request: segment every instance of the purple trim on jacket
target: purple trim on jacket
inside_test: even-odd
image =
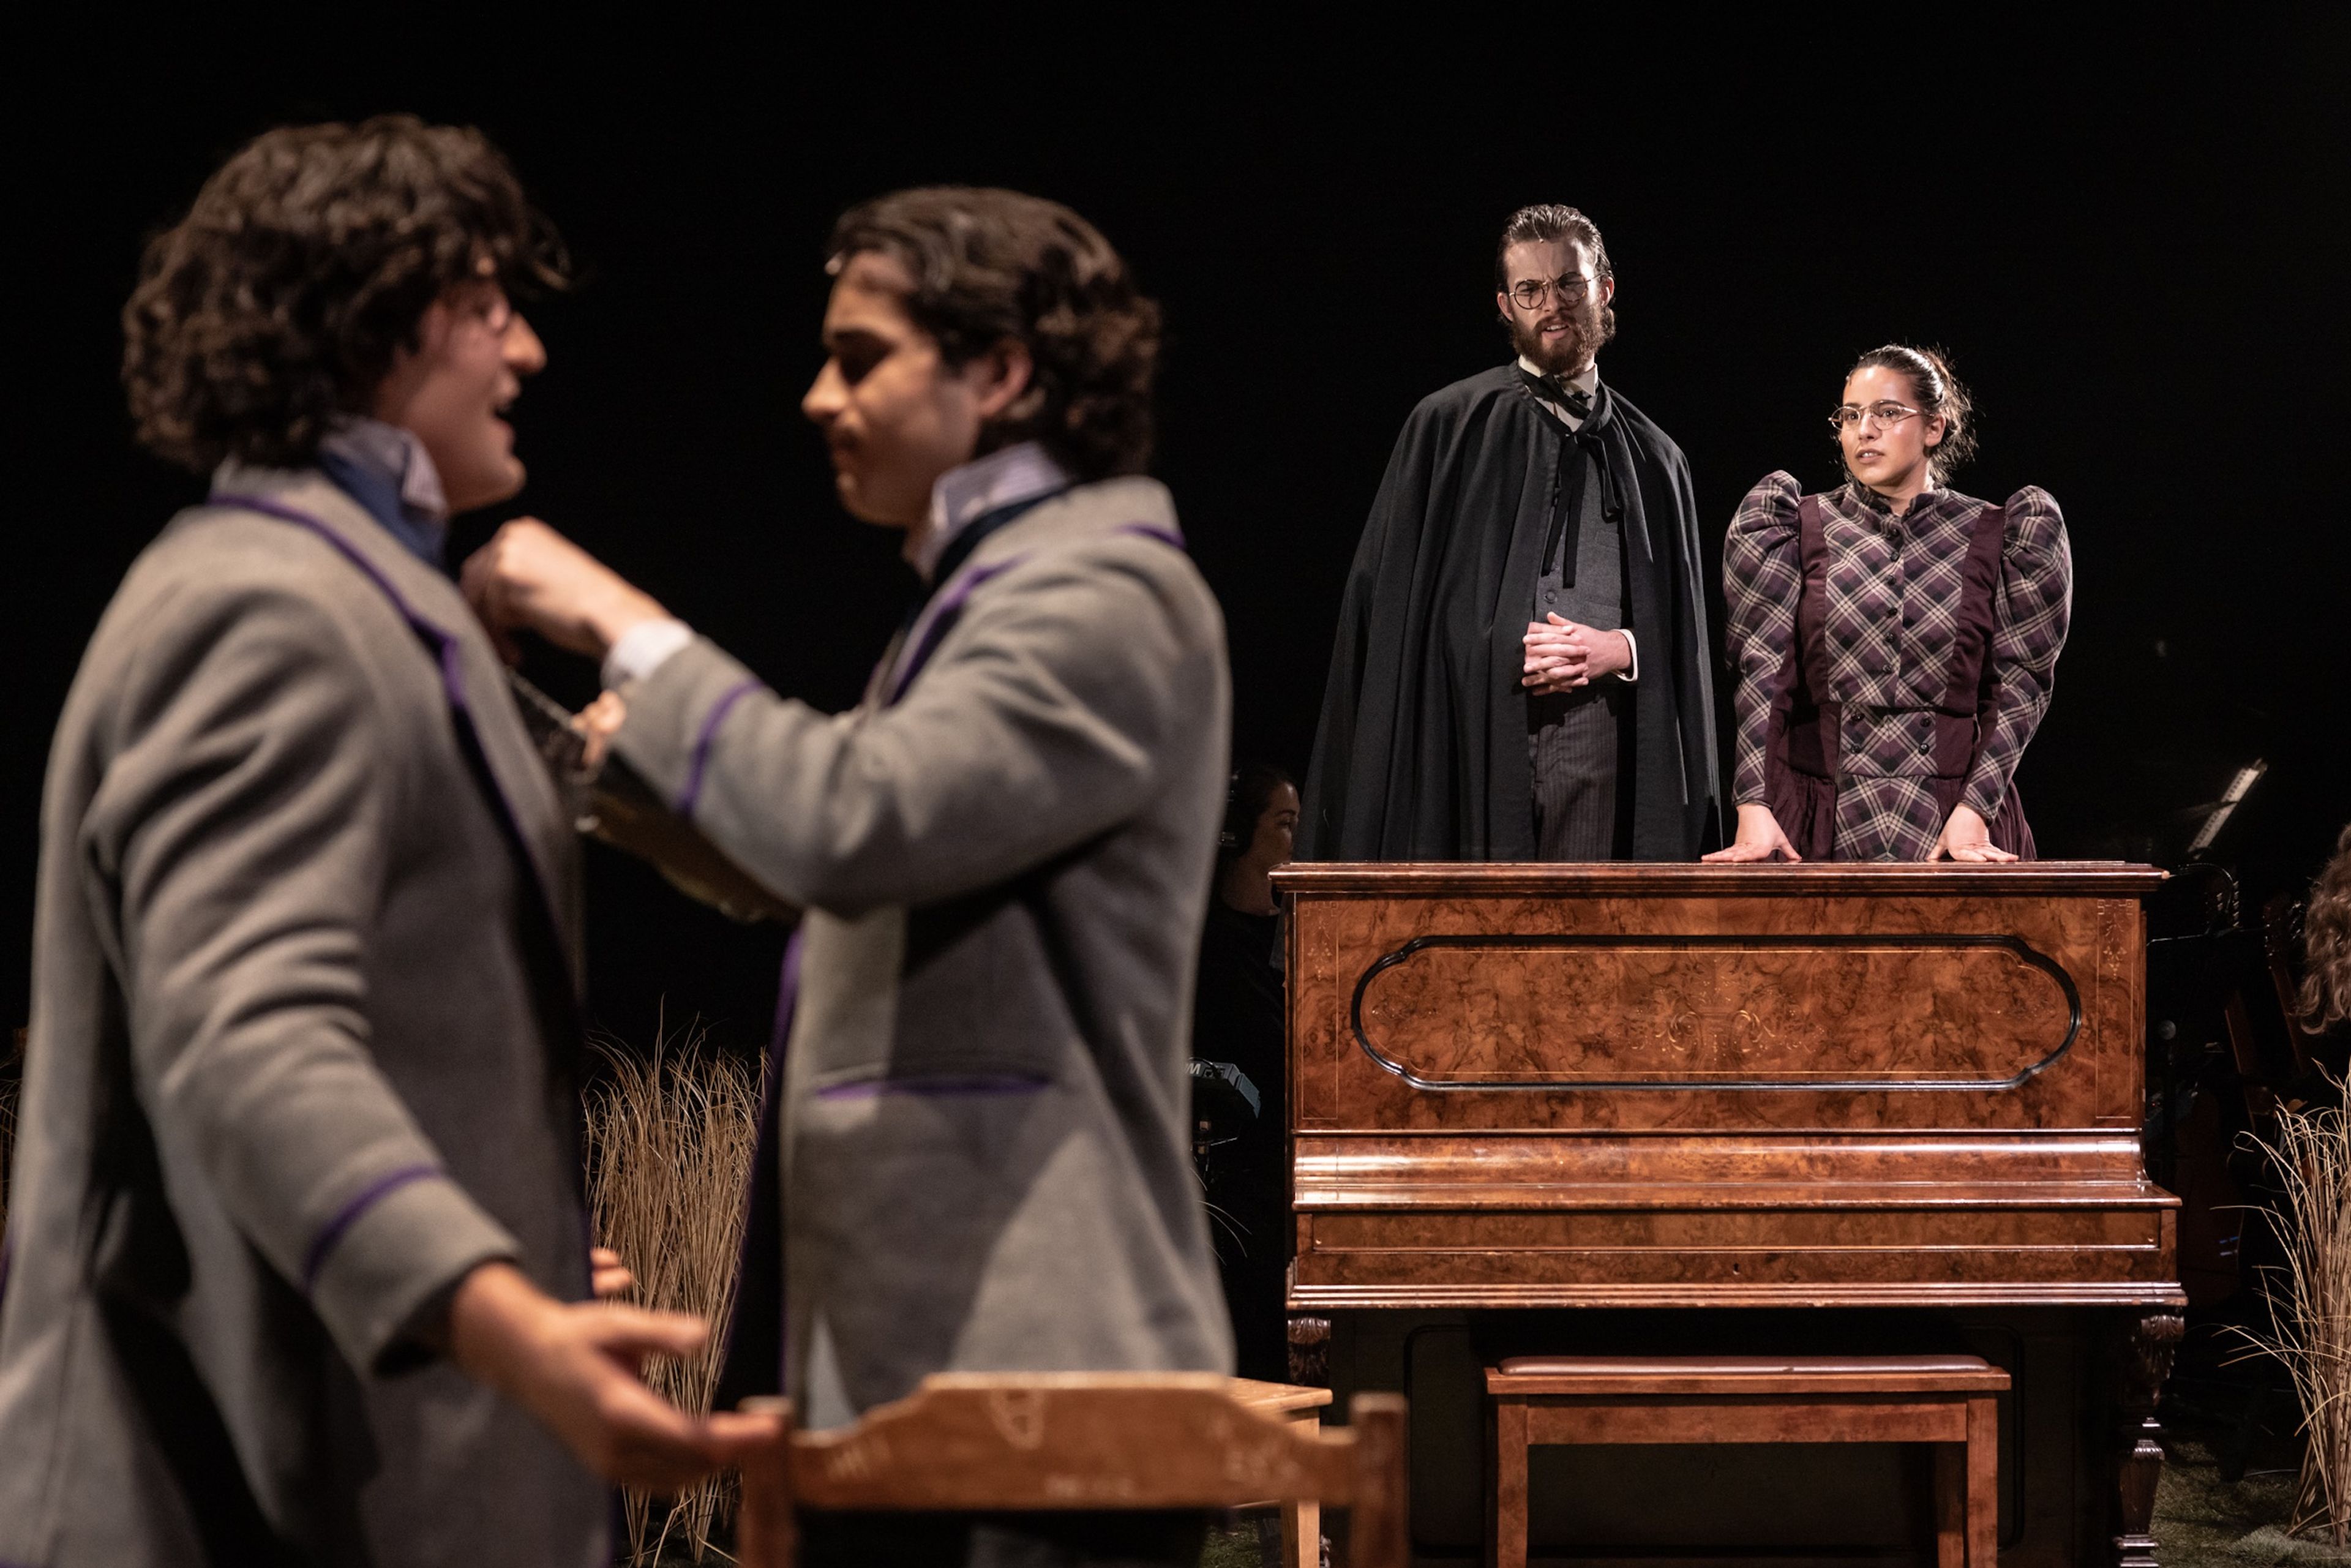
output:
[[[705,778],[709,753],[718,729],[733,706],[747,694],[758,688],[760,683],[754,679],[747,679],[729,688],[713,704],[698,732],[685,782],[674,804],[674,809],[681,817],[691,820]]]
[[[463,681],[459,645],[456,637],[415,610],[380,569],[330,525],[312,514],[261,497],[218,492],[208,498],[207,506],[251,510],[300,526],[316,533],[357,567],[381,591],[411,626],[434,645],[446,698],[456,712],[471,717]]]
[[[997,562],[972,567],[961,575],[925,612],[909,635],[909,654],[893,681],[883,703],[885,707],[898,703],[960,615],[973,592],[982,584],[1020,564],[1025,556],[1013,556]]]
[[[301,1288],[308,1294],[329,1254],[348,1230],[369,1209],[398,1189],[419,1180],[441,1177],[444,1173],[435,1166],[418,1164],[397,1168],[376,1178],[343,1205],[312,1241],[305,1259]]]
[[[1137,522],[1122,526],[1114,531],[1149,538],[1166,544],[1181,551],[1187,549],[1186,541],[1178,532],[1154,525]]]
[[[381,591],[412,629],[433,648],[445,698],[477,755],[482,778],[530,885],[538,892],[552,935],[560,931],[554,911],[560,905],[555,890],[545,883],[519,816],[500,784],[475,725],[464,683],[461,645],[456,636],[415,609],[388,577],[345,537],[325,520],[298,508],[261,497],[232,493],[214,493],[205,503],[209,507],[249,510],[299,526],[314,533],[351,563]]]
[[[983,584],[1021,564],[1028,558],[1022,554],[967,569],[928,606],[908,635],[909,653],[885,693],[883,706],[895,706],[935,652],[974,593]],[[1150,538],[1181,550],[1186,547],[1181,534],[1155,525],[1138,522],[1123,525],[1113,531]]]

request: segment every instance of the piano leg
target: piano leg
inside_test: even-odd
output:
[[[2127,1316],[2121,1321],[2115,1348],[2112,1407],[2116,1420],[2113,1448],[2115,1525],[2112,1545],[2112,1568],[2158,1568],[2156,1540],[2151,1533],[2152,1514],[2164,1456],[2156,1413],[2159,1395],[2184,1333],[2184,1318],[2159,1312]]]
[[[1327,1317],[1294,1314],[1288,1321],[1288,1362],[1289,1380],[1291,1384],[1329,1388],[1328,1358],[1332,1326]]]

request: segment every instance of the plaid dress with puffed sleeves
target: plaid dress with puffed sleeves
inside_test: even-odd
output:
[[[1858,483],[1809,497],[1785,471],[1761,480],[1741,502],[1725,541],[1725,587],[1738,734],[1733,800],[1769,805],[1797,852],[1808,859],[1925,861],[1951,810],[1963,802],[1984,817],[1995,845],[2031,859],[2034,845],[2011,782],[2015,767],[2046,710],[2070,616],[2072,567],[2061,511],[2047,492],[2028,486],[2000,507],[1942,487],[1926,492],[1902,517]]]

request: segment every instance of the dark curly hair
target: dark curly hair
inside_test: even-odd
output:
[[[2351,827],[2346,827],[2338,838],[2335,852],[2313,887],[2304,917],[2304,976],[2297,1003],[2303,1022],[2320,1030],[2351,1019]]]
[[[332,123],[269,131],[235,153],[203,186],[187,215],[147,246],[139,282],[124,308],[124,379],[137,440],[160,456],[204,473],[225,458],[277,467],[307,464],[338,416],[361,411],[402,348],[413,348],[423,312],[456,285],[488,276],[517,296],[564,286],[566,265],[555,231],[528,202],[507,160],[479,131],[388,114],[354,125]]]
[[[1160,343],[1160,308],[1138,291],[1128,266],[1096,229],[1066,206],[1022,193],[987,188],[929,187],[897,192],[858,205],[841,216],[830,239],[828,267],[836,275],[854,254],[875,252],[898,261],[914,282],[904,306],[914,322],[935,339],[947,365],[960,368],[1009,338],[1026,346],[1034,367],[1029,390],[980,433],[981,454],[1034,438],[1081,481],[1144,471],[1153,443],[1152,391]]]
[[[1925,416],[1942,416],[1946,423],[1943,436],[1929,451],[1929,465],[1937,482],[1943,483],[1975,453],[1972,416],[1973,398],[1953,372],[1942,350],[1888,344],[1862,354],[1848,371],[1848,378],[1865,366],[1893,370],[1909,379],[1917,404]]]

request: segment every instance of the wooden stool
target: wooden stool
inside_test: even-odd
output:
[[[1280,1416],[1314,1435],[1321,1431],[1321,1410],[1333,1402],[1330,1389],[1239,1378],[1231,1379],[1234,1395],[1250,1407]],[[1318,1500],[1291,1499],[1280,1502],[1281,1568],[1321,1568],[1320,1504]]]
[[[1868,1442],[1938,1444],[1936,1477],[1938,1568],[1995,1568],[1997,1547],[1997,1444],[1994,1396],[2011,1385],[2009,1374],[1971,1356],[1791,1357],[1558,1356],[1512,1358],[1486,1370],[1492,1458],[1491,1534],[1498,1568],[1525,1568],[1528,1548],[1528,1449],[1536,1445],[1677,1443]]]

